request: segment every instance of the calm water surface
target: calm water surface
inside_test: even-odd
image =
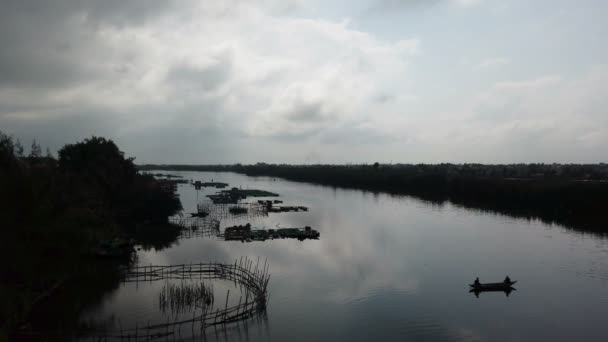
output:
[[[253,178],[231,173],[173,172],[189,179],[222,181],[237,187],[266,190],[279,193],[286,205],[304,205],[310,208],[309,212],[271,214],[267,217],[249,220],[253,226],[262,228],[311,226],[322,234],[319,240],[274,240],[244,243],[205,237],[183,238],[167,249],[138,251],[138,264],[143,265],[162,265],[218,261],[230,263],[242,256],[267,259],[270,265],[269,301],[267,315],[219,329],[207,328],[204,338],[213,341],[399,341],[407,340],[468,341],[608,340],[608,331],[604,326],[608,312],[608,242],[604,239],[540,223],[459,208],[448,204],[439,206],[411,198],[345,190],[268,178]],[[106,321],[124,327],[150,322],[168,321],[175,315],[159,310],[158,295],[163,282],[147,284],[123,284],[104,299],[103,304],[86,312],[83,319]],[[504,293],[481,293],[478,299],[468,291],[468,284],[478,275],[482,282],[501,281],[507,274],[519,283],[508,298]],[[197,191],[190,185],[179,185],[179,193],[186,212],[195,212],[197,200],[202,201],[217,189]],[[223,299],[234,284],[214,281],[215,296]],[[189,337],[190,328],[180,333],[181,339],[202,340],[202,336]],[[248,221],[221,222],[221,229]]]

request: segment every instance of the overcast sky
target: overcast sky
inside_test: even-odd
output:
[[[52,150],[92,135],[109,137],[139,163],[252,163],[257,161],[299,163],[404,162],[607,162],[608,153],[608,0],[515,0],[233,0],[211,1],[189,0],[0,0],[0,130],[19,138],[27,147],[33,137]]]

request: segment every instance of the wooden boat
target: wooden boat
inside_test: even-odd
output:
[[[482,284],[484,283],[476,284],[469,284],[470,287],[475,291],[501,291],[512,290],[512,286],[518,281],[513,281],[509,282],[489,283]]]

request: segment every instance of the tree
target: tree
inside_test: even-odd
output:
[[[5,134],[0,131],[0,217],[2,217],[4,222],[14,222],[27,216],[27,211],[31,206],[29,184],[25,175],[20,161],[17,157],[15,152],[16,148],[14,143],[12,137]],[[8,229],[12,225],[4,223],[0,225],[0,230]]]
[[[52,154],[52,153],[48,147],[46,149],[46,157],[51,159],[55,157]]]
[[[124,155],[112,141],[101,137],[92,137],[81,142],[66,145],[58,151],[58,159],[59,171],[66,183],[67,197],[78,202],[89,202],[89,206],[93,203],[113,203],[118,195],[123,192],[132,182],[137,172],[131,158],[124,158]]]
[[[169,193],[165,193],[153,177],[146,177],[138,174],[132,158],[125,158],[124,153],[120,151],[113,141],[100,137],[93,137],[75,144],[67,145],[58,151],[59,170],[66,185],[65,197],[71,205],[85,206],[90,208],[108,213],[119,220],[142,220],[151,219],[160,221],[160,217],[165,219],[181,209],[181,203]]]
[[[73,173],[82,173],[95,174],[107,179],[122,179],[129,180],[134,177],[137,171],[133,162],[134,158],[125,158],[123,152],[119,150],[113,141],[102,137],[94,137],[86,139],[82,142],[66,145],[58,151],[59,166],[62,171]]]
[[[6,171],[8,166],[14,163],[15,158],[14,153],[14,144],[11,136],[6,135],[0,131],[0,176],[3,176],[3,171]]]
[[[18,138],[15,142],[14,147],[14,155],[19,158],[22,158],[24,155],[24,148],[19,139]]]
[[[14,145],[12,139],[12,137],[5,134],[0,131],[0,153],[5,154],[13,154],[14,152]]]
[[[35,139],[34,139],[31,146],[31,149],[29,157],[32,158],[38,158],[42,157],[42,150],[40,146],[36,141]]]

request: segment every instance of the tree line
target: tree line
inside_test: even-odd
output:
[[[342,165],[298,165],[257,163],[252,165],[141,165],[142,169],[184,170],[199,171],[224,171],[241,173],[252,176],[266,176],[333,186],[408,195],[439,203],[449,201],[457,205],[491,211],[511,216],[542,220],[549,223],[558,223],[574,229],[602,234],[608,233],[608,228],[605,224],[608,214],[604,209],[604,203],[608,195],[608,164],[521,164],[499,165],[469,164],[394,164]]]

